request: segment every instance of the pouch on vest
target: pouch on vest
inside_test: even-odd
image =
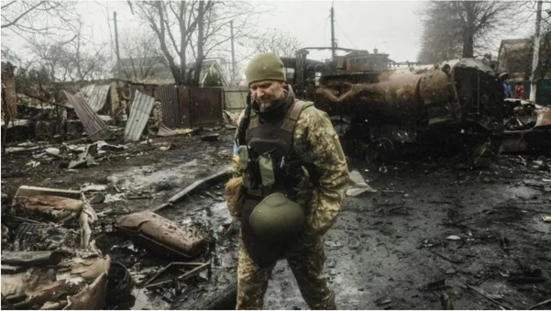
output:
[[[242,145],[238,147],[238,151],[237,151],[239,158],[239,169],[243,171],[247,169],[248,161],[249,159],[247,147],[248,146]]]
[[[273,170],[273,166],[272,157],[268,154],[264,154],[266,155],[261,155],[258,160],[258,163],[263,187],[268,187],[274,185],[275,183],[275,175]]]

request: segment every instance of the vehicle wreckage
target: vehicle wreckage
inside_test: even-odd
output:
[[[299,50],[295,59],[288,58],[283,60],[285,66],[294,66],[294,75],[290,81],[299,97],[314,101],[316,106],[330,115],[346,149],[372,162],[390,162],[402,156],[421,150],[452,155],[464,152],[476,163],[497,153],[504,130],[503,121],[503,93],[501,83],[490,66],[478,59],[463,59],[444,61],[431,66],[415,66],[409,63],[399,64],[389,59],[387,54],[344,49],[351,52],[344,56],[337,56],[335,62],[326,64],[306,59],[308,48]]]

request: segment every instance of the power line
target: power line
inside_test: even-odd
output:
[[[356,45],[349,39],[344,31],[340,28],[339,24],[335,22],[335,23],[337,26],[337,27],[348,41],[355,49],[358,49]]]
[[[324,21],[327,22],[327,19],[321,19],[316,25],[307,32],[307,35],[301,37],[300,39],[302,42],[302,39],[309,37],[309,36],[315,29],[319,29],[319,25],[320,27],[321,25]]]

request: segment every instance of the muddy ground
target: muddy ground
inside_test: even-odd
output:
[[[551,298],[551,223],[543,223],[542,216],[551,215],[551,157],[501,155],[489,168],[482,170],[459,170],[448,167],[445,161],[425,159],[399,163],[382,169],[349,159],[349,170],[357,169],[377,192],[347,198],[338,221],[325,237],[327,260],[326,269],[340,309],[442,309],[439,294],[446,292],[456,309],[496,309],[500,307],[475,292],[477,288],[506,308],[525,309],[541,301]],[[211,261],[210,269],[200,273],[180,288],[169,285],[150,290],[137,287],[170,261],[148,253],[132,245],[129,240],[114,233],[111,225],[121,215],[156,207],[194,181],[227,168],[231,158],[231,130],[219,129],[220,141],[201,141],[198,136],[180,136],[154,139],[154,144],[128,144],[129,149],[112,153],[95,167],[68,170],[59,167],[61,160],[56,159],[33,167],[25,165],[32,159],[30,154],[16,154],[2,157],[2,193],[13,195],[19,186],[24,185],[77,189],[85,183],[107,184],[106,197],[112,202],[93,205],[100,217],[96,225],[96,241],[101,250],[126,266],[137,285],[128,300],[112,296],[107,305],[108,309],[167,309],[173,307],[185,308],[198,299],[225,287],[235,278],[237,236],[218,233],[219,226],[231,221],[224,204],[222,183],[160,211],[162,215],[183,225],[197,227],[211,237],[210,247],[193,261],[202,262]],[[265,309],[306,309],[290,270],[284,261],[277,264],[265,298]],[[172,149],[160,151],[157,142],[172,142]],[[162,277],[168,278],[182,273],[174,269]]]

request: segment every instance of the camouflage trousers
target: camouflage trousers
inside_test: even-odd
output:
[[[285,257],[294,275],[303,298],[311,309],[322,309],[335,310],[336,308],[334,293],[329,289],[327,279],[322,273],[324,263],[326,259],[324,251],[322,238],[312,230],[304,233],[300,240],[290,244],[285,252]],[[264,297],[267,287],[269,278],[276,263],[267,267],[259,267],[249,256],[241,238],[240,243],[238,265],[238,278],[237,301],[236,309],[262,309]]]

